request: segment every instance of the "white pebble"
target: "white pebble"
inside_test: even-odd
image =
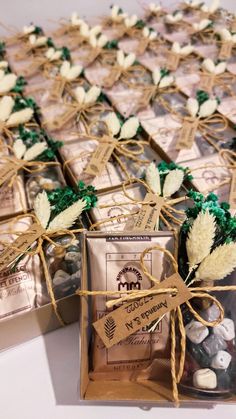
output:
[[[206,368],[204,369],[200,369],[194,372],[193,377],[193,383],[194,387],[201,389],[215,389],[217,386],[217,378],[215,372],[210,369]]]
[[[217,352],[217,353],[212,359],[211,363],[211,367],[215,369],[227,369],[231,361],[232,357],[228,352],[221,350]]]
[[[213,333],[217,336],[218,336],[222,337],[225,341],[229,341],[235,338],[235,329],[233,320],[228,318],[224,318],[222,322],[218,325],[213,328]]]
[[[212,305],[201,313],[202,318],[209,322],[210,322],[214,321],[218,319],[220,314],[220,311],[217,305],[216,304],[212,304]]]
[[[185,326],[186,334],[190,341],[196,344],[198,344],[200,343],[208,336],[209,332],[208,328],[200,322],[192,320],[192,321]]]

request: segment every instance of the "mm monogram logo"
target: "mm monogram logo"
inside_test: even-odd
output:
[[[104,324],[104,329],[106,337],[111,341],[113,338],[115,333],[116,325],[115,321],[112,316],[109,316],[106,320]]]

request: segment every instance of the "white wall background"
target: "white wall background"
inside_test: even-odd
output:
[[[162,409],[154,408],[149,411],[144,411],[137,407],[112,407],[81,405],[78,399],[79,361],[78,342],[78,325],[75,324],[34,340],[18,347],[0,354],[0,419],[78,419],[82,418],[97,419],[117,419],[121,418],[128,419],[212,419],[236,419],[236,406],[219,406],[212,410],[194,409]],[[14,25],[19,28],[32,21],[46,29],[50,24],[49,20],[69,16],[72,11],[78,11],[82,17],[93,17],[106,13],[113,0],[0,0],[0,21],[10,25]],[[133,0],[114,0],[129,13],[141,11],[140,2]],[[236,0],[222,0],[222,5],[231,10],[236,10]],[[172,0],[163,1],[163,6],[173,4]]]

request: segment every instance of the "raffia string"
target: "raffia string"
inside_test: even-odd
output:
[[[130,179],[130,175],[125,165],[122,161],[119,155],[126,157],[128,162],[130,158],[134,162],[145,164],[149,164],[149,160],[144,160],[139,158],[138,156],[144,154],[144,146],[150,144],[146,141],[142,140],[131,140],[133,139],[123,140],[119,141],[119,140],[113,137],[105,136],[101,137],[93,136],[90,133],[87,138],[90,140],[95,140],[99,143],[105,143],[114,145],[114,151],[112,152],[112,156],[117,162],[123,172],[128,179]],[[89,152],[85,153],[83,152],[78,155],[66,160],[63,164],[63,170],[67,169],[69,172],[74,182],[77,183],[77,179],[72,170],[70,164],[81,158],[92,155],[94,152]],[[83,133],[83,137],[87,137]],[[135,146],[136,150],[132,148]]]
[[[171,338],[171,366],[172,388],[173,399],[176,405],[179,405],[178,383],[179,383],[182,377],[184,367],[186,346],[186,334],[183,321],[183,316],[181,310],[181,305],[176,309],[171,311],[171,326],[170,330]],[[195,287],[189,287],[189,289],[192,294],[192,298],[207,299],[216,304],[219,309],[219,317],[211,322],[205,321],[193,307],[189,300],[185,303],[196,320],[209,327],[215,327],[224,319],[224,310],[217,298],[209,294],[209,292],[230,291],[236,291],[236,286],[232,285],[230,286],[217,286]],[[147,296],[161,294],[172,294],[177,292],[176,288],[151,289],[144,290],[136,290],[126,291],[124,296],[124,291],[98,291],[78,290],[77,293],[80,296],[111,296],[120,295],[121,297],[107,302],[106,304],[108,308],[121,303]],[[154,250],[160,251],[170,258],[175,272],[178,272],[178,264],[174,257],[167,249],[163,248],[158,245],[154,245],[145,249],[141,254],[140,260],[140,264],[142,271],[154,285],[159,284],[162,282],[149,272],[144,260],[145,256]],[[176,320],[179,329],[180,337],[180,354],[179,367],[178,372],[176,366]]]
[[[176,228],[170,224],[166,218],[166,215],[172,222],[172,223],[178,226],[181,225],[183,220],[178,219],[178,218],[172,214],[174,213],[178,215],[184,216],[184,211],[178,210],[174,207],[175,204],[186,201],[188,198],[187,196],[171,199],[165,198],[165,202],[161,209],[160,214],[160,218],[170,231],[176,230]],[[115,202],[115,206],[125,206],[132,202],[139,206],[142,206],[155,204],[156,203],[150,200],[145,201],[141,201],[129,195],[127,188],[133,184],[139,184],[145,187],[147,193],[152,191],[145,181],[138,178],[132,178],[122,183],[122,188],[124,196],[130,201]],[[89,230],[94,230],[98,227],[104,224],[109,223],[112,221],[118,221],[118,220],[135,216],[140,211],[138,209],[129,213],[107,218],[94,223],[90,226]],[[102,209],[113,207],[114,203],[100,205],[96,207]]]
[[[34,256],[34,255],[38,254],[41,260],[46,283],[52,306],[59,323],[63,326],[66,324],[63,319],[59,312],[56,300],[54,294],[52,286],[52,282],[43,249],[43,246],[45,241],[60,249],[65,249],[71,245],[72,241],[76,238],[75,234],[85,231],[84,229],[61,229],[63,230],[52,232],[48,232],[45,229],[42,234],[34,245],[34,247],[31,247],[24,252],[20,251],[13,243],[9,244],[9,240],[6,241],[0,240],[0,244],[6,249],[14,250],[19,256],[24,255]],[[25,219],[26,215],[20,215],[13,218],[10,222],[10,226],[9,230],[1,233],[1,235],[6,235],[13,234],[19,237],[27,232],[19,232],[14,230],[14,224],[21,219]],[[68,235],[71,237],[71,241],[65,245],[60,244],[53,240],[55,237],[57,238],[64,235]],[[42,227],[34,213],[29,213],[27,216]],[[7,222],[4,220],[0,222],[0,225],[4,224]],[[29,233],[30,229],[26,231]]]
[[[214,86],[222,86],[226,92],[227,91],[230,95],[230,96],[235,97],[235,94],[232,88],[232,85],[235,81],[235,75],[232,74],[228,72],[223,73],[218,75],[213,73],[210,73],[206,71],[200,71],[199,75],[200,77],[200,85],[201,83],[201,77],[206,78],[206,82],[204,84],[204,90],[205,90],[211,93]]]
[[[147,70],[142,66],[137,64],[138,65],[133,65],[126,69],[121,66],[117,64],[115,64],[111,67],[112,66],[107,66],[107,68],[111,70],[110,71],[109,75],[104,78],[103,81],[103,86],[106,88],[110,88],[119,80],[122,82],[127,83],[129,82],[131,77],[135,77],[135,75],[141,77],[145,74]]]

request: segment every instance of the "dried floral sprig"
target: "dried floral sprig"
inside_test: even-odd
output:
[[[138,118],[134,116],[132,116],[124,121],[123,122],[119,115],[114,112],[110,112],[110,113],[106,115],[103,119],[107,126],[109,131],[112,135],[113,136],[120,140],[125,139],[130,139],[134,137],[137,133],[140,125],[139,122]]]
[[[92,185],[86,186],[83,181],[79,181],[76,188],[72,188],[68,186],[62,188],[58,188],[52,191],[47,192],[49,201],[52,208],[52,216],[54,217],[76,202],[80,199],[83,199],[86,203],[85,209],[88,210],[96,205],[97,199],[96,190]]]

